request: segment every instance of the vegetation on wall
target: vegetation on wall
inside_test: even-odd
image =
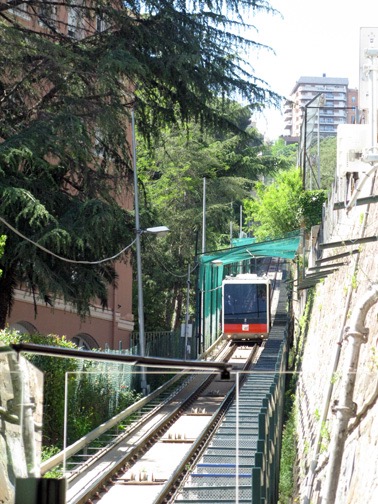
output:
[[[280,503],[287,504],[294,502],[294,497],[296,493],[295,482],[295,469],[297,461],[297,421],[296,388],[302,361],[305,340],[307,335],[314,299],[314,289],[308,289],[307,301],[304,312],[295,328],[291,346],[289,351],[284,408],[284,425],[282,439],[282,445],[279,488]]]
[[[310,231],[312,226],[317,225],[321,223],[323,206],[327,199],[327,190],[311,190],[313,191],[306,190],[300,194],[298,203],[299,205],[299,215],[302,220],[302,225],[306,231]]]
[[[294,469],[296,461],[296,445],[297,441],[296,434],[296,410],[295,403],[291,397],[290,401],[287,394],[285,400],[286,405],[289,402],[291,406],[283,428],[281,452],[279,487],[279,500],[280,504],[290,504],[294,502],[293,498],[294,494]]]

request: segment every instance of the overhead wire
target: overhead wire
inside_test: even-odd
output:
[[[70,263],[75,264],[85,264],[92,265],[99,264],[116,259],[119,256],[132,247],[135,242],[136,242],[136,238],[128,245],[120,251],[114,255],[110,257],[95,261],[75,260],[66,258],[55,253],[39,244],[27,237],[15,228],[3,218],[0,216],[0,221],[8,227],[12,231],[23,239],[29,242],[46,253],[55,257],[60,260]]]

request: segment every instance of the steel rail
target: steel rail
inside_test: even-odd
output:
[[[187,478],[190,474],[190,469],[200,458],[210,442],[214,433],[215,433],[232,403],[235,398],[236,392],[236,383],[227,394],[217,410],[213,414],[208,424],[206,425],[188,453],[181,461],[154,502],[154,504],[165,504],[173,502],[175,498],[182,488]],[[252,364],[253,359],[258,351],[258,345],[254,345],[254,348],[244,366],[243,371],[249,370]],[[247,374],[242,373],[240,379],[240,387],[247,378]]]
[[[70,458],[84,449],[92,442],[119,424],[134,413],[141,411],[144,406],[156,399],[185,375],[185,371],[180,371],[177,375],[173,376],[170,380],[148,395],[144,397],[113,417],[72,444],[42,463],[40,469],[42,475],[62,464],[66,460]],[[178,393],[192,377],[187,377],[184,383],[179,387],[155,408],[144,414],[142,418],[134,422],[121,434],[114,439],[112,443],[102,449],[89,460],[82,463],[83,467],[89,465],[91,461],[97,459],[107,451],[137,428],[141,426],[143,422],[147,421],[156,411],[169,401],[173,394]],[[222,359],[226,347],[224,344],[218,353],[217,360]],[[208,357],[211,353],[210,348],[206,353]],[[216,346],[211,349],[214,350]]]
[[[174,400],[177,394],[173,395],[164,405],[159,405],[154,411],[152,415],[148,414],[142,421],[135,425],[125,434],[120,435],[118,439],[111,444],[108,449],[101,450],[101,453],[95,455],[82,466],[82,469],[72,474],[68,481],[71,488],[76,479],[90,466],[97,462],[109,452],[113,450],[126,439],[137,434],[140,429],[155,415],[161,415],[160,420],[155,424],[154,428],[143,434],[134,447],[112,464],[110,469],[99,476],[99,478],[79,495],[68,500],[69,504],[77,504],[85,502],[108,483],[115,474],[132,466],[156,441],[160,436],[170,428],[172,424],[193,402],[216,376],[214,373],[211,374],[205,373],[196,375],[201,383],[197,385],[194,392],[189,391],[187,397],[183,399],[173,408],[164,415],[163,414],[164,407]],[[228,359],[234,351],[230,346],[227,357]],[[186,382],[187,387],[193,380]]]

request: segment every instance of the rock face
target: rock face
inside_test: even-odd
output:
[[[373,239],[378,236],[378,204],[355,206],[348,213],[345,209],[333,210],[333,201],[329,202],[325,215],[324,228],[318,236],[318,243],[336,243],[334,247],[323,249],[322,259],[351,251],[347,256],[329,261],[329,265],[339,263],[338,269],[316,284],[307,333],[304,337],[300,376],[298,380],[297,403],[298,462],[296,470],[299,498],[298,502],[317,504],[366,504],[378,502],[378,303],[374,303],[368,311],[364,321],[368,332],[360,348],[353,392],[353,406],[348,412],[352,415],[347,425],[345,445],[342,454],[339,478],[331,463],[333,444],[337,447],[341,438],[338,430],[339,406],[345,385],[348,381],[348,346],[350,353],[351,337],[345,338],[345,329],[364,298],[378,281],[378,242]],[[294,293],[294,306],[298,320],[305,317],[303,307],[310,294],[306,289]],[[337,488],[335,498],[329,499],[329,482]],[[338,243],[351,239],[360,241],[354,244]],[[377,194],[378,184],[373,182],[372,194]],[[365,239],[361,242],[361,238],[372,238],[373,242]]]
[[[0,434],[0,503],[7,503],[12,504],[14,500],[15,478],[35,477],[39,476],[40,459],[41,455],[42,429],[43,375],[40,371],[23,357],[19,357],[12,351],[6,350],[4,346],[0,355],[0,423],[1,427]]]

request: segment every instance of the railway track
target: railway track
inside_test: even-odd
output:
[[[219,373],[198,373],[188,377],[184,386],[160,407],[156,409],[116,442],[106,452],[67,474],[68,487],[67,504],[76,504],[90,502],[117,502],[121,493],[133,502],[133,497],[144,504],[151,502],[165,502],[156,500],[158,496],[172,479],[177,480],[189,464],[194,452],[198,451],[197,441],[201,439],[200,445],[205,442],[205,433],[209,435],[224,412],[235,385],[233,379],[222,379]],[[250,366],[258,351],[259,347],[236,348],[226,347],[221,355],[222,360],[228,361],[233,367],[243,369]]]
[[[222,362],[229,362],[235,372],[240,372],[236,386],[234,373],[230,379],[223,379],[218,372],[201,371],[196,373],[182,372],[172,380],[172,385],[150,400],[145,397],[145,403],[136,420],[119,436],[116,424],[105,434],[112,440],[107,442],[105,447],[97,447],[94,451],[89,445],[74,461],[66,475],[68,486],[66,504],[105,504],[125,501],[143,504],[172,502],[186,499],[179,492],[181,486],[188,485],[194,468],[224,418],[234,399],[235,394],[247,376],[246,372],[255,366],[265,346],[233,346],[221,343],[218,347],[218,354],[213,358]],[[266,271],[275,284],[279,264],[266,263]],[[278,289],[273,290],[273,304],[278,305]]]

